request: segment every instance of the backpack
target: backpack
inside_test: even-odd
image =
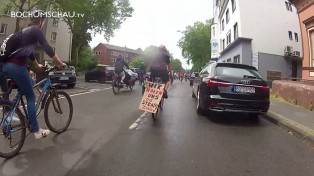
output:
[[[19,32],[9,35],[3,42],[0,47],[0,63],[4,63],[10,60],[11,56],[21,49],[20,46],[22,39],[22,31],[19,31]]]

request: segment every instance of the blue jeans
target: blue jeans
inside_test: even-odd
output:
[[[33,132],[37,132],[39,131],[38,120],[37,122],[36,111],[35,102],[36,100],[35,95],[33,89],[33,82],[29,74],[28,70],[26,66],[21,66],[14,64],[10,63],[6,63],[3,68],[6,73],[14,80],[19,88],[19,94],[25,96],[27,101],[27,109],[30,123],[31,127],[33,130]]]

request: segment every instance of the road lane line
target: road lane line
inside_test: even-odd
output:
[[[131,130],[137,128],[141,123],[142,121],[143,123],[144,118],[148,113],[149,112],[145,112],[131,125],[130,125],[129,129]]]
[[[109,88],[99,89],[94,89],[87,92],[84,92],[75,94],[71,94],[70,97],[78,96],[81,95],[93,93],[98,92],[105,90],[108,90],[112,88],[110,86]]]

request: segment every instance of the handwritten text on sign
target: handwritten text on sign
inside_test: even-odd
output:
[[[149,112],[154,113],[156,113],[159,104],[163,95],[164,87],[165,86],[164,84],[160,84],[149,82],[146,86],[144,94],[140,104],[139,109]]]

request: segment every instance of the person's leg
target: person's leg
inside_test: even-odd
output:
[[[170,86],[170,83],[169,74],[167,70],[162,70],[160,73],[162,80],[165,84],[164,91],[165,91],[164,94],[164,98],[166,98],[167,100],[168,96],[167,92]]]
[[[49,132],[49,130],[43,130],[39,128],[37,119],[36,114],[35,100],[36,101],[35,95],[33,89],[32,82],[27,70],[26,66],[20,66],[13,64],[6,64],[4,68],[5,68],[5,70],[12,78],[16,83],[19,88],[19,92],[21,95],[25,95],[27,102],[27,107],[28,115],[31,126],[32,129],[35,134],[35,137],[38,139],[46,136]]]
[[[1,91],[4,93],[8,91],[7,77],[5,73],[3,72],[1,72],[0,75],[0,79]],[[9,96],[4,94],[2,98],[5,100],[9,100]]]
[[[125,75],[124,71],[123,70],[120,74],[122,84],[126,76]]]

